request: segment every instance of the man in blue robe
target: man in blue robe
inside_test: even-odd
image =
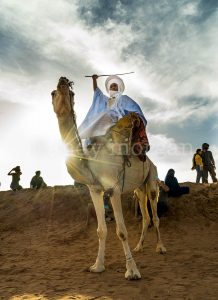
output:
[[[98,75],[92,75],[93,82],[93,86],[94,92],[93,102],[82,124],[80,125],[79,130],[80,137],[83,139],[105,135],[108,129],[116,123],[120,119],[131,112],[135,113],[139,116],[143,123],[145,129],[147,122],[141,109],[137,103],[129,97],[123,94],[125,87],[122,79],[116,75],[112,75],[107,78],[105,84],[106,89],[109,95],[109,97],[103,94],[103,93],[98,87],[97,83]]]

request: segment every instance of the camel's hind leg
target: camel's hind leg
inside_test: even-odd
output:
[[[166,253],[166,249],[163,244],[161,240],[159,228],[159,219],[157,213],[157,205],[159,193],[159,188],[157,184],[156,177],[157,179],[157,171],[156,167],[152,164],[149,173],[147,181],[147,189],[148,197],[150,201],[152,212],[153,223],[155,227],[157,236],[157,243],[156,252],[161,253],[161,254]]]
[[[152,191],[148,191],[148,198],[149,196],[152,212],[153,223],[155,227],[157,236],[157,243],[156,252],[163,254],[166,253],[166,249],[163,244],[161,240],[159,226],[159,219],[157,213],[157,199],[156,192],[153,191],[155,190],[150,190]]]
[[[99,248],[98,253],[95,264],[94,265],[90,267],[90,272],[103,272],[105,269],[104,265],[105,251],[105,245],[107,233],[107,228],[105,218],[105,212],[102,193],[91,188],[90,187],[90,192],[91,196],[95,209],[97,217],[98,225],[97,232],[99,239]]]
[[[125,278],[129,280],[133,280],[140,279],[141,277],[131,253],[130,248],[128,242],[128,236],[126,228],[124,221],[121,202],[121,196],[119,191],[115,190],[114,193],[111,198],[111,202],[113,209],[116,222],[116,231],[118,236],[122,243],[126,259],[126,269]]]
[[[147,188],[145,184],[141,189],[137,189],[134,191],[136,196],[138,199],[142,216],[142,230],[139,242],[138,243],[134,250],[135,251],[139,251],[143,249],[143,244],[148,227],[150,223],[150,218],[147,207]]]

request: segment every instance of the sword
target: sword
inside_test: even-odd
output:
[[[136,72],[129,72],[125,73],[115,74],[110,75],[112,74],[106,75],[96,75],[99,77],[108,76],[119,75],[123,75],[135,73]],[[87,75],[84,77],[91,77],[93,76]]]

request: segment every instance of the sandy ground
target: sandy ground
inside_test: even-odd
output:
[[[5,300],[32,299],[36,300],[97,299],[166,299],[207,300],[218,299],[218,250],[218,186],[210,187],[204,187],[190,183],[191,194],[180,198],[170,200],[170,211],[161,220],[161,233],[163,241],[167,249],[167,255],[155,254],[156,237],[154,228],[149,228],[143,252],[133,254],[142,276],[140,281],[128,281],[124,279],[125,263],[122,246],[115,233],[115,222],[108,223],[108,235],[106,251],[106,272],[99,274],[88,273],[87,268],[94,263],[97,254],[98,242],[96,231],[96,223],[94,218],[88,228],[85,224],[87,203],[90,199],[87,190],[75,190],[72,186],[49,188],[38,191],[25,190],[15,193],[9,191],[0,193],[0,299]],[[134,218],[130,194],[123,199],[125,219],[129,235],[129,242],[132,249],[136,246],[140,234],[141,223]]]

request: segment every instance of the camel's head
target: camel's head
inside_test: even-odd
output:
[[[72,92],[72,89],[73,81],[71,81],[65,77],[60,77],[57,87],[57,91],[58,90],[62,93],[68,93],[70,89]]]
[[[60,78],[57,85],[57,90],[55,90],[51,93],[52,97],[52,102],[54,109],[54,110],[58,117],[66,117],[70,115],[73,111],[74,103],[74,93],[72,89],[73,82],[68,79],[65,77],[60,77]]]

